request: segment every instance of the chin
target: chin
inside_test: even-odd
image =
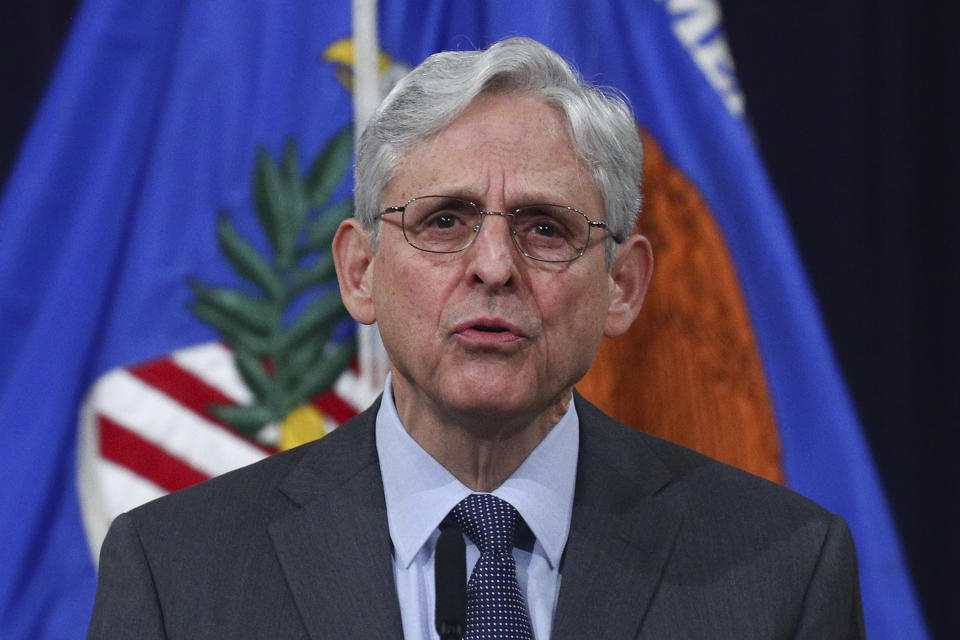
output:
[[[516,385],[508,383],[499,387],[492,385],[462,389],[458,393],[444,394],[442,401],[444,405],[456,411],[493,415],[504,414],[515,415],[529,410],[536,402],[525,391],[521,391]]]

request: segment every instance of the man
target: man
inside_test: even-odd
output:
[[[631,234],[639,207],[640,143],[631,114],[619,99],[588,88],[555,53],[532,41],[512,38],[481,52],[444,53],[431,57],[399,83],[364,131],[357,158],[357,218],[341,224],[333,248],[344,304],[360,323],[378,323],[392,369],[380,402],[326,438],[120,515],[104,543],[98,596],[90,638],[432,638],[434,550],[442,528],[459,526],[467,542],[467,637],[572,638],[851,638],[863,637],[855,554],[843,519],[776,485],[617,424],[572,390],[591,365],[602,337],[624,333],[639,312],[653,266],[648,240]]]

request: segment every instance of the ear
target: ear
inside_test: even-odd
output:
[[[358,220],[350,218],[340,224],[332,242],[332,252],[343,303],[353,318],[361,324],[372,324],[376,321],[371,282],[374,268],[374,255],[366,232]]]
[[[618,337],[628,330],[641,309],[650,281],[653,269],[653,256],[651,246],[646,237],[635,233],[619,246],[616,258],[609,274],[611,296],[604,330],[604,334],[609,337]]]

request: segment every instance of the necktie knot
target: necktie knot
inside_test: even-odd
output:
[[[472,494],[456,505],[451,513],[460,528],[478,548],[482,556],[490,555],[511,554],[520,524],[519,512],[507,502],[490,494]]]

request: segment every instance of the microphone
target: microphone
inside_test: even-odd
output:
[[[435,579],[436,591],[435,626],[441,640],[461,640],[465,631],[466,605],[466,569],[465,544],[461,530],[453,525],[442,530],[436,544],[435,553]]]

